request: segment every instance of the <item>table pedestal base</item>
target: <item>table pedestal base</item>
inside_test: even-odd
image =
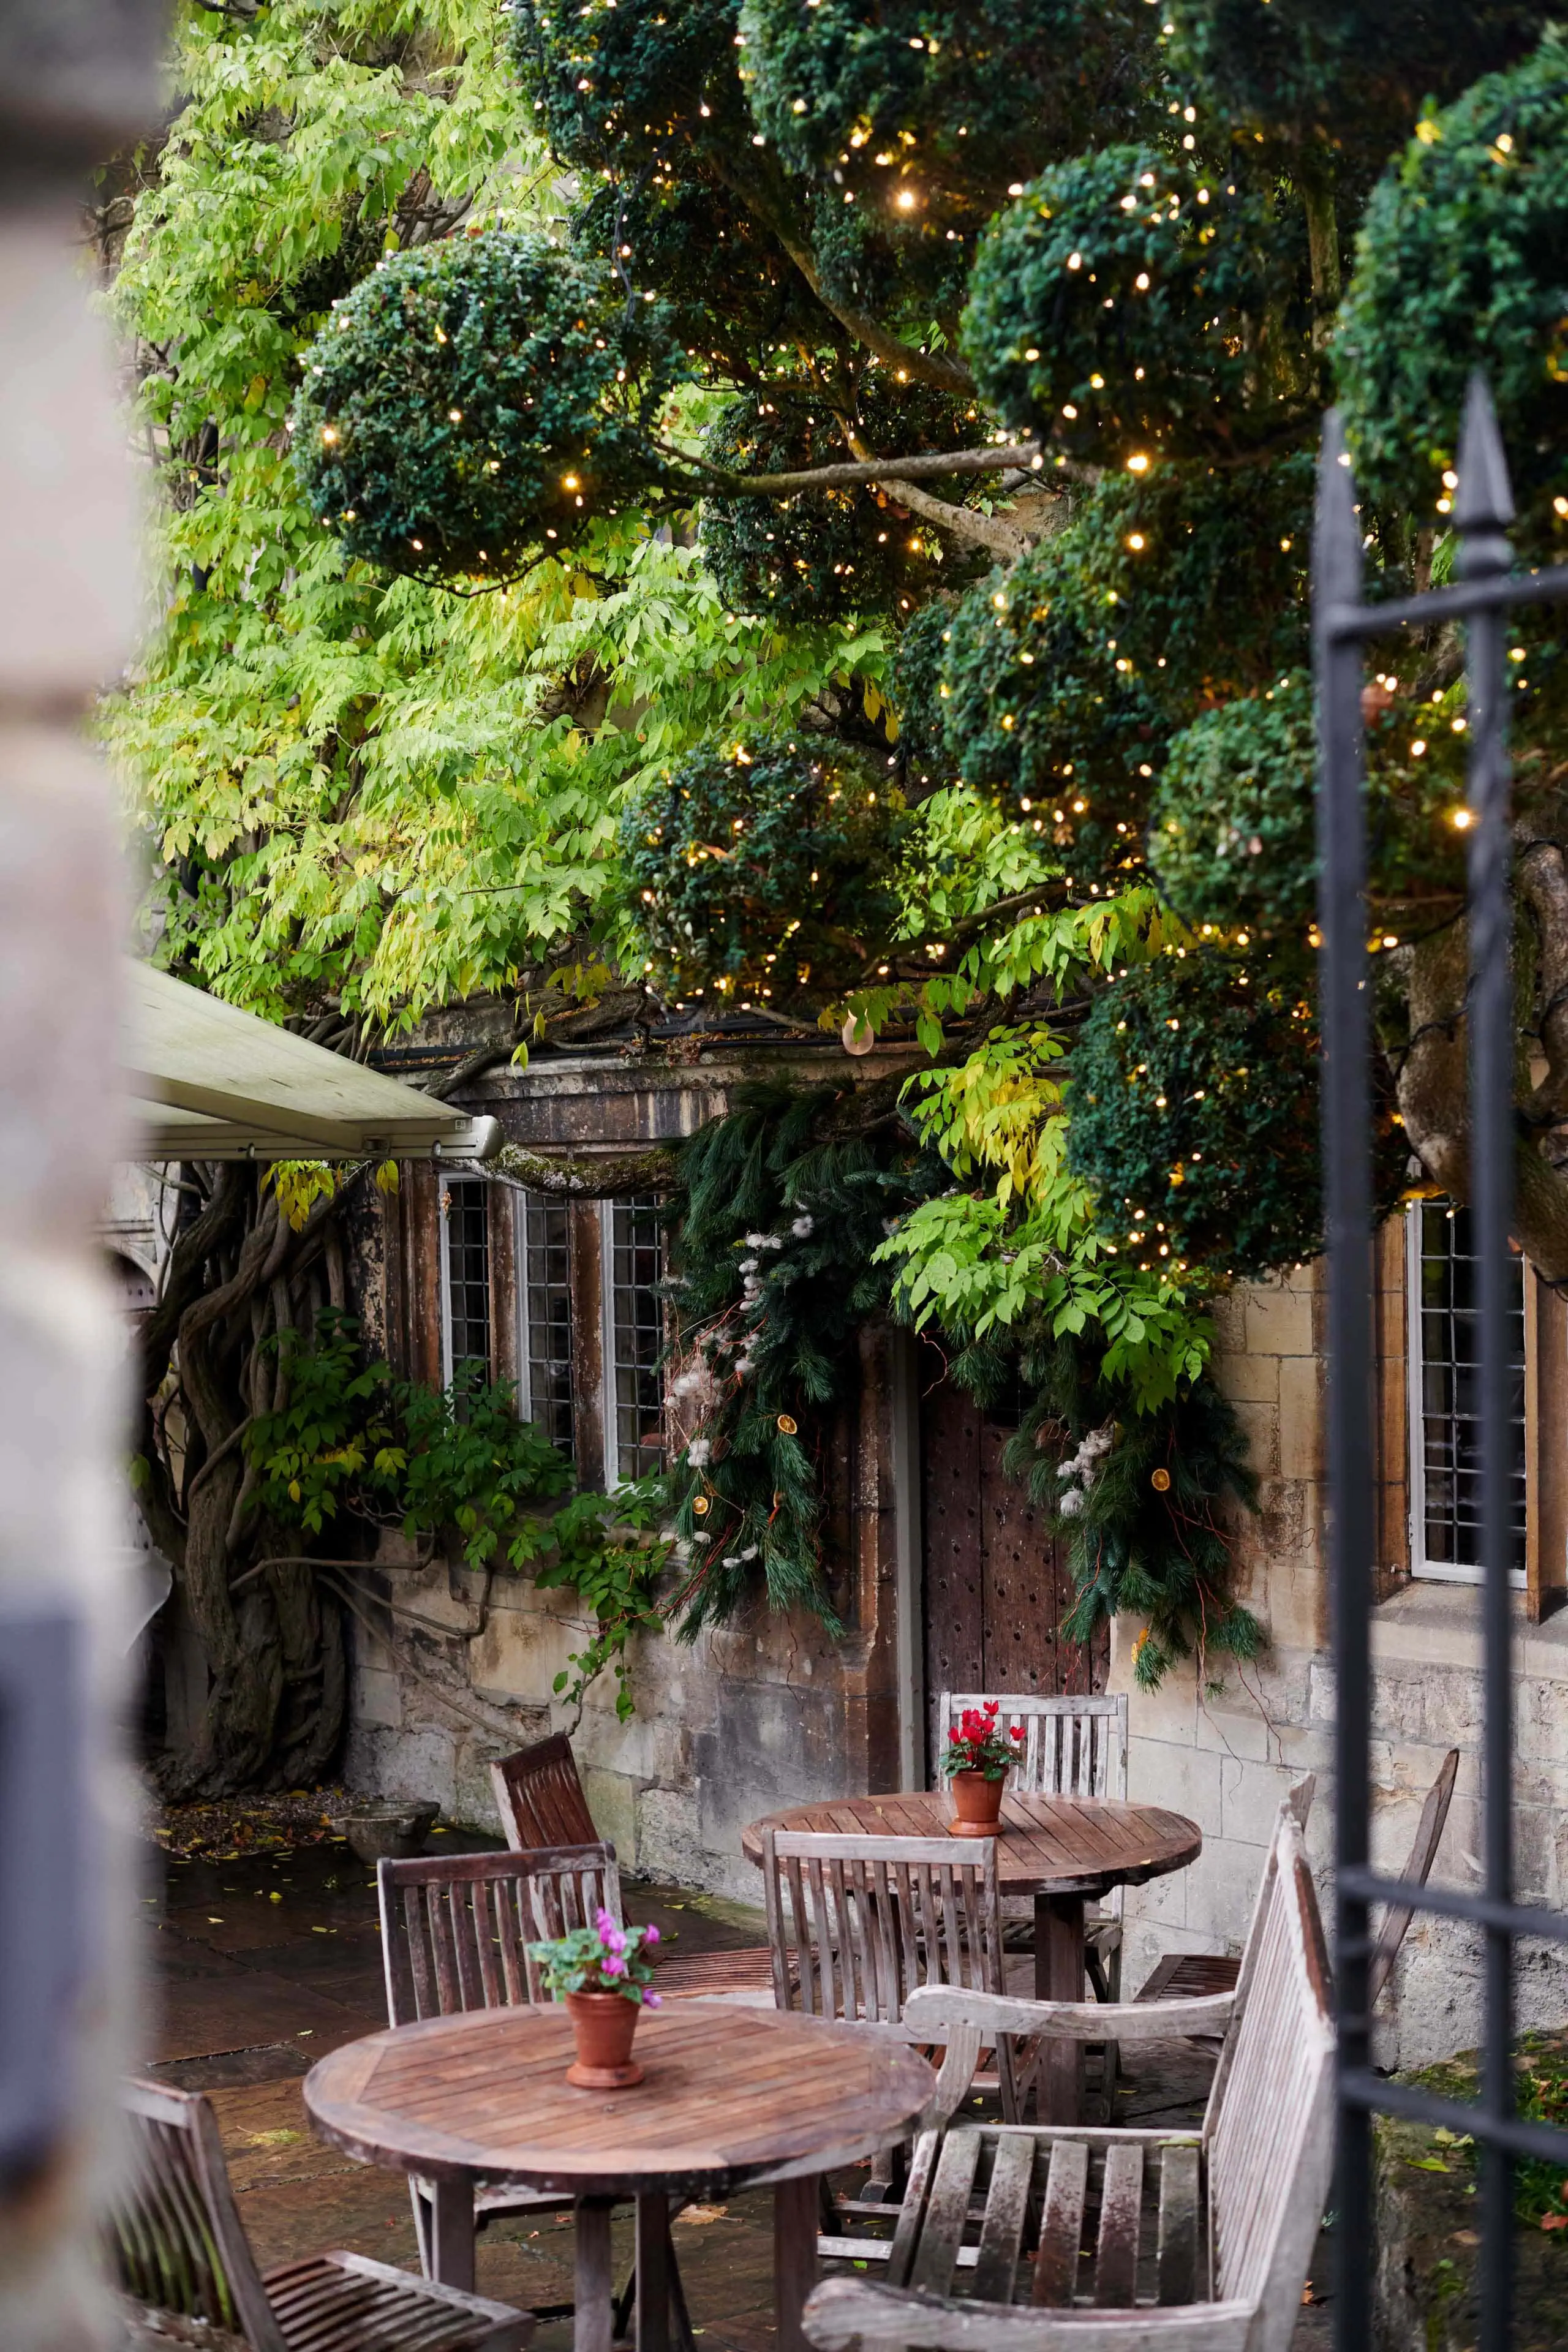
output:
[[[1035,1998],[1061,2002],[1081,2002],[1085,1997],[1085,1903],[1082,1895],[1040,1893],[1035,1896]],[[1044,2042],[1037,2079],[1036,2100],[1038,2121],[1063,2126],[1078,2125],[1082,2117],[1084,2044],[1058,2039]]]

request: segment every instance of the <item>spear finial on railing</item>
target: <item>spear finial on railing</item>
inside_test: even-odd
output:
[[[1492,398],[1483,375],[1478,371],[1470,377],[1458,456],[1458,486],[1454,499],[1454,523],[1461,536],[1456,568],[1458,576],[1469,580],[1508,571],[1512,560],[1507,531],[1516,511]]]

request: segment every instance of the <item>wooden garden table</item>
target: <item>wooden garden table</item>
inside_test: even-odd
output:
[[[566,2011],[554,2004],[458,2013],[384,2032],[339,2048],[313,2067],[302,2086],[307,2107],[321,2135],[361,2161],[426,2176],[434,2189],[433,2273],[442,2283],[473,2291],[475,2185],[520,2184],[574,2198],[576,2225],[575,2352],[610,2352],[612,2335],[610,2214],[616,2200],[637,2200],[637,2352],[667,2352],[668,2331],[668,2231],[671,2202],[722,2199],[745,2187],[774,2183],[777,2341],[782,2352],[806,2352],[799,2314],[815,2278],[819,2176],[907,2138],[935,2085],[932,2069],[909,2046],[860,2027],[685,1998],[639,2021],[635,2054],[646,2072],[640,2086],[612,2094],[578,2090],[563,2080],[574,2046]]]
[[[1115,1800],[1013,1793],[1005,1796],[995,1851],[1000,1894],[1034,1896],[1036,1998],[1080,2002],[1085,1997],[1085,1904],[1120,1885],[1136,1885],[1189,1865],[1202,1850],[1202,1832],[1193,1821],[1163,1809]],[[913,1791],[851,1798],[808,1804],[765,1817],[743,1831],[742,1851],[760,1866],[764,1831],[812,1832],[867,1836],[931,1837],[945,1833],[952,1818],[952,1801],[945,1791]],[[1036,2093],[1041,2121],[1070,2126],[1081,2121],[1082,2043],[1058,2041],[1047,2043]]]

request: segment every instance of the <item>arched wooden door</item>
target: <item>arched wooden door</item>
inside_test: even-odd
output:
[[[936,1701],[942,1690],[1060,1694],[1103,1690],[1109,1665],[1108,1631],[1089,1648],[1064,1640],[1059,1628],[1074,1597],[1066,1545],[1055,1542],[1023,1483],[1004,1471],[1002,1454],[1018,1423],[1016,1406],[984,1410],[947,1379],[941,1351],[923,1342],[919,1354],[925,1684],[929,1751],[934,1759]]]

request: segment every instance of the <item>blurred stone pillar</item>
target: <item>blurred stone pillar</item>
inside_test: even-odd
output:
[[[47,2134],[0,2176],[0,2345],[5,2352],[82,2352],[114,2340],[92,2253],[95,2210],[114,2143],[114,2081],[128,2048],[130,1850],[115,1732],[123,1701],[128,1612],[114,1506],[121,1439],[112,1305],[96,1233],[121,1138],[117,1087],[118,961],[124,929],[118,818],[108,779],[83,738],[92,698],[122,669],[136,621],[133,487],[108,345],[85,265],[83,207],[93,166],[157,123],[163,26],[156,0],[0,0],[0,1626],[53,1602],[74,1612],[85,1634],[82,1785],[89,1793],[87,1897],[72,1952],[48,1954],[56,1982],[69,1989],[71,2035],[57,2068]],[[0,1783],[0,1840],[15,1839],[16,1742],[7,1738]]]

